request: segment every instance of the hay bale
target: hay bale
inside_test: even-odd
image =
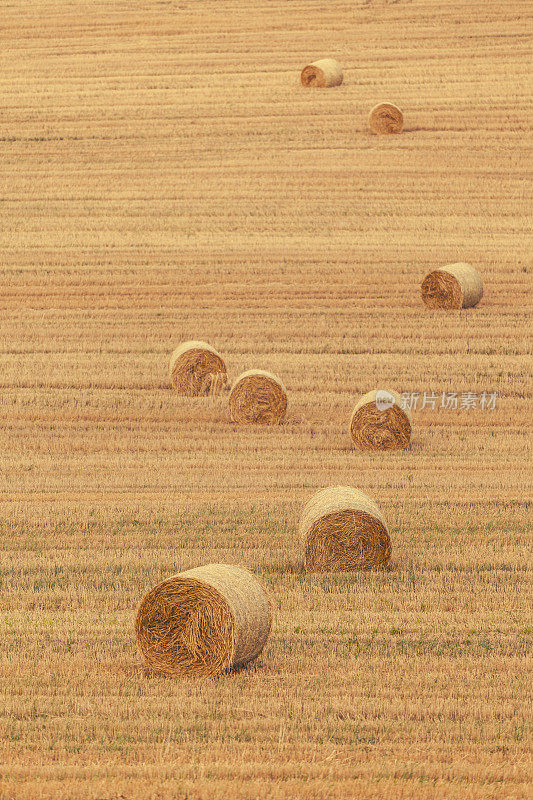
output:
[[[480,275],[470,264],[459,262],[435,270],[429,273],[424,279],[421,286],[421,293],[423,301],[428,308],[435,309],[441,308],[448,309],[456,309],[472,307],[478,304],[483,295],[483,283]]]
[[[225,364],[219,353],[208,343],[201,341],[187,341],[178,346],[171,356],[169,368],[171,382],[174,389],[181,394],[192,395],[203,395],[219,393],[227,382],[227,372]]]
[[[305,566],[308,571],[345,571],[385,567],[390,560],[392,548],[387,525],[376,504],[365,494],[351,487],[338,486],[322,489],[312,496],[304,508],[300,521],[299,530],[305,553]]]
[[[400,134],[403,128],[403,112],[396,106],[389,103],[379,103],[370,111],[369,118],[369,126],[373,133],[380,134]]]
[[[241,374],[236,380],[230,392],[229,401],[230,414],[232,421],[239,423],[256,423],[268,425],[278,424],[285,415],[288,403],[286,390],[280,379],[272,373],[260,370],[250,370]]]
[[[315,61],[304,67],[301,73],[301,82],[304,87],[312,87],[323,88],[341,85],[343,78],[342,69],[338,62],[330,58],[326,58]]]
[[[409,410],[401,408],[401,398],[399,394],[393,391],[380,389],[371,391],[361,397],[354,409],[350,423],[350,433],[356,447],[363,450],[395,450],[408,448],[412,429],[412,419]]]
[[[255,659],[263,649],[271,629],[272,613],[269,600],[258,580],[248,570],[225,564],[210,564],[182,572],[165,580],[150,590],[143,599],[138,610],[135,626],[138,645],[147,666],[156,672],[170,676],[210,676],[231,668],[239,667]]]

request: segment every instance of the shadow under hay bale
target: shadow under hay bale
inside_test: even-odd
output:
[[[300,521],[299,528],[300,537],[304,547],[304,562],[306,570],[314,572],[332,571],[346,571],[386,567],[391,557],[392,547],[386,523],[377,506],[367,495],[351,487],[338,486],[322,489],[312,496],[304,508]]]
[[[369,125],[372,132],[379,135],[390,134],[398,134],[402,132],[403,128],[403,113],[398,107],[390,103],[379,103],[369,112]]]
[[[429,273],[424,279],[421,286],[421,294],[424,304],[430,309],[459,309],[477,306],[483,295],[483,282],[481,276],[470,264],[458,262],[437,269]]]
[[[250,370],[241,374],[236,380],[231,390],[229,398],[229,408],[232,421],[243,424],[252,423],[267,425],[279,424],[285,415],[288,403],[286,390],[280,379],[272,373],[260,370]]]
[[[187,341],[178,346],[171,356],[169,370],[172,387],[179,393],[193,396],[200,395],[218,394],[227,383],[227,372],[225,364],[219,353],[208,343],[201,341]]]
[[[215,675],[229,669],[237,669],[257,658],[266,643],[272,623],[272,608],[266,593],[255,576],[243,568],[224,564],[211,564],[185,571],[167,579],[150,590],[141,602],[137,615],[135,628],[138,644],[146,665],[154,673],[177,677],[193,676],[202,677]]]
[[[412,430],[412,418],[409,410],[401,408],[401,398],[398,393],[388,390],[372,390],[360,398],[353,411],[350,423],[350,433],[355,446],[362,450],[394,450],[405,449],[409,446]]]
[[[340,85],[343,81],[343,74],[342,69],[339,63],[330,57],[313,62],[305,67],[301,73],[301,82],[303,86],[307,87],[326,88]]]

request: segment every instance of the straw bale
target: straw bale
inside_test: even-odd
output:
[[[230,392],[229,401],[230,414],[232,421],[239,423],[257,423],[267,425],[278,424],[283,418],[286,412],[288,403],[286,390],[280,379],[272,373],[260,370],[248,370],[240,375],[236,380]]]
[[[478,304],[483,295],[483,283],[480,274],[469,264],[462,262],[458,262],[437,269],[429,273],[424,279],[421,286],[421,294],[423,301],[428,308],[435,309],[458,309],[472,307]]]
[[[170,676],[208,676],[249,663],[259,655],[265,645],[271,628],[272,614],[270,602],[263,588],[255,576],[243,568],[225,564],[209,564],[174,575],[152,588],[143,599],[138,610],[135,627],[138,644],[146,664],[155,672]]]
[[[369,126],[373,133],[378,134],[400,134],[403,128],[403,113],[398,107],[390,103],[379,103],[371,109],[369,116]]]
[[[178,346],[171,356],[169,370],[171,383],[174,389],[181,394],[196,395],[218,394],[227,383],[227,372],[225,364],[219,353],[208,343],[201,341],[187,341]]]
[[[347,571],[363,569],[381,568],[387,565],[391,556],[392,548],[387,525],[377,506],[367,495],[351,487],[337,486],[323,489],[314,494],[305,506],[300,520],[299,531],[303,545],[305,566],[308,571]]]
[[[412,418],[409,410],[401,408],[401,398],[399,394],[390,390],[379,389],[370,391],[361,397],[353,411],[350,423],[350,431],[353,442],[361,450],[395,450],[408,448],[412,430]]]
[[[343,76],[342,69],[338,62],[330,58],[325,58],[313,62],[305,67],[301,73],[301,82],[303,86],[310,87],[323,88],[337,86],[341,84],[343,80]]]

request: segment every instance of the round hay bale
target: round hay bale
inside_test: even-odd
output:
[[[412,418],[409,410],[401,408],[401,398],[398,393],[388,390],[379,389],[371,391],[361,397],[354,409],[350,423],[350,433],[356,447],[363,450],[395,450],[408,448],[412,429]]]
[[[169,368],[171,382],[174,389],[181,394],[192,395],[218,394],[227,382],[227,372],[225,364],[219,353],[208,343],[201,341],[187,341],[178,346],[171,356]]]
[[[378,134],[400,134],[403,128],[403,112],[396,106],[389,103],[379,103],[370,111],[369,118],[369,126],[373,133]]]
[[[250,370],[241,374],[236,380],[230,392],[229,401],[230,414],[232,421],[239,423],[257,423],[267,425],[278,424],[285,415],[288,403],[286,390],[280,379],[272,373],[260,370]]]
[[[304,508],[298,529],[304,546],[306,570],[315,572],[328,571],[346,571],[384,567],[389,563],[392,550],[388,529],[384,519],[375,503],[363,493],[351,487],[338,486],[322,489],[312,496]]]
[[[158,673],[170,676],[211,676],[231,668],[239,667],[255,659],[263,649],[270,631],[272,619],[271,605],[265,592],[254,575],[242,568],[224,564],[211,564],[182,572],[165,580],[150,590],[143,599],[137,613],[135,628],[139,648],[148,667]]]
[[[343,78],[342,69],[338,62],[330,58],[326,58],[315,61],[304,67],[301,73],[301,82],[304,87],[312,87],[323,88],[341,85]]]
[[[478,304],[483,295],[483,283],[480,275],[470,264],[459,262],[436,269],[429,273],[424,279],[421,286],[421,294],[423,301],[428,308],[435,309],[458,309],[472,307]]]

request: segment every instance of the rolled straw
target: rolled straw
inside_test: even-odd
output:
[[[265,645],[271,628],[272,614],[268,598],[255,576],[240,567],[223,564],[211,564],[182,572],[165,580],[150,590],[143,599],[138,610],[135,626],[138,645],[147,666],[158,673],[170,676],[209,676],[244,665],[257,657]]]
[[[343,76],[342,69],[338,62],[330,58],[326,58],[315,61],[304,67],[301,73],[301,82],[303,86],[308,87],[326,88],[327,87],[337,86],[341,84],[343,80]]]
[[[221,391],[227,380],[227,372],[225,364],[219,353],[208,343],[201,341],[187,341],[178,346],[171,356],[169,368],[171,382],[174,389],[181,394],[196,395],[216,394]]]
[[[361,450],[395,450],[408,448],[412,429],[412,418],[409,410],[401,407],[401,396],[394,391],[381,389],[371,391],[361,397],[354,409],[350,423],[350,431],[354,444]]]
[[[403,112],[396,106],[389,103],[379,103],[370,111],[369,118],[369,126],[373,133],[378,134],[396,134],[401,133],[403,126]]]
[[[314,494],[305,506],[300,520],[299,531],[304,548],[305,567],[309,571],[345,571],[383,567],[389,562],[392,550],[388,529],[384,519],[375,503],[363,493],[351,487],[338,486],[323,489]]]
[[[286,390],[280,379],[272,373],[260,370],[250,370],[241,374],[236,380],[230,392],[229,401],[230,414],[232,421],[239,423],[256,423],[268,425],[278,424],[285,415],[288,403]]]
[[[481,276],[470,264],[459,262],[436,269],[429,273],[424,279],[421,286],[421,294],[423,301],[428,308],[435,309],[458,309],[472,307],[478,304],[483,295],[483,284]]]

